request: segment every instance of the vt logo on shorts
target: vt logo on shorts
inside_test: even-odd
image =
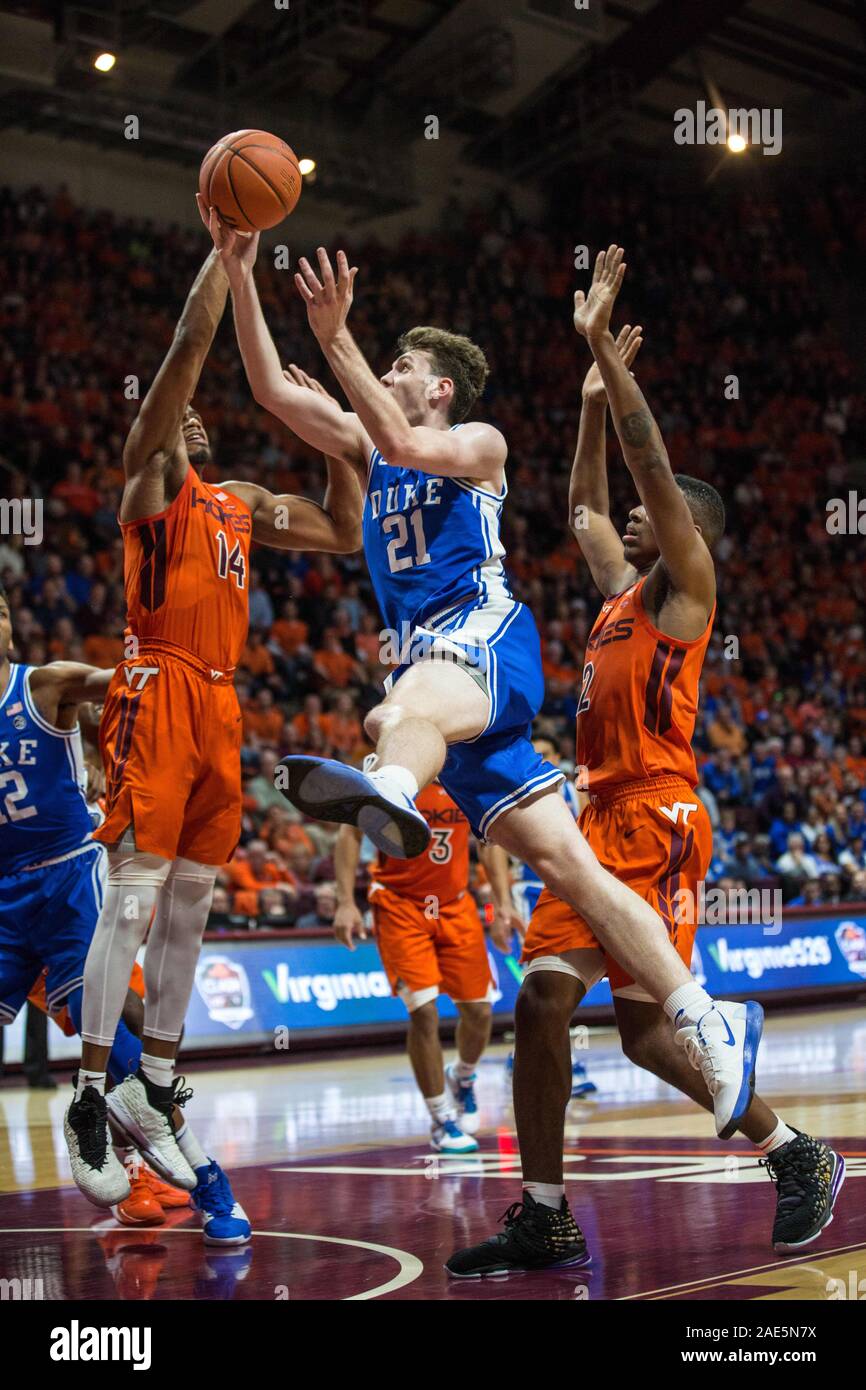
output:
[[[160,672],[158,667],[135,667],[133,668],[125,668],[125,674],[128,685],[139,691],[143,689],[148,679],[152,675],[156,675]],[[137,684],[133,685],[134,678],[138,678]]]
[[[672,807],[660,806],[657,808],[672,824],[676,824],[679,818],[680,813],[682,813],[683,827],[687,829],[689,815],[697,811],[698,807],[696,803],[685,803],[678,801]]]

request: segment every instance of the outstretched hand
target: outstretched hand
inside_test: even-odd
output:
[[[259,243],[259,233],[246,234],[234,230],[222,221],[215,207],[208,208],[200,194],[196,194],[196,200],[201,218],[209,232],[225,269],[230,279],[237,275],[244,276],[251,272],[255,262]]]
[[[317,254],[320,279],[307,259],[302,257],[299,263],[300,270],[294,277],[296,287],[306,304],[310,327],[320,343],[324,345],[331,341],[345,324],[352,302],[354,281],[358,267],[349,268],[347,256],[342,250],[337,252],[337,276],[336,281],[329,258],[324,248],[320,247]]]
[[[624,249],[612,243],[607,251],[600,251],[596,259],[591,287],[588,296],[582,291],[576,291],[574,298],[574,323],[576,330],[590,341],[608,332],[612,309],[624,277],[626,266],[623,260]]]
[[[643,342],[641,326],[624,325],[616,339],[617,350],[626,367],[630,368]],[[606,390],[597,364],[593,362],[586,375],[582,389],[583,400],[593,400],[605,402],[607,398]]]
[[[283,377],[292,384],[311,390],[339,407],[339,402],[332,396],[321,383],[292,362],[283,372]]]

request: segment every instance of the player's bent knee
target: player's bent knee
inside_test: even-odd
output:
[[[526,975],[517,996],[515,1015],[518,1025],[523,1024],[535,1030],[558,1030],[563,1027],[567,1027],[576,1003],[575,984],[567,977],[552,971]]]
[[[415,1032],[431,1034],[438,1033],[439,1023],[439,1016],[435,998],[425,1000],[413,1008],[408,1003],[410,1028]]]

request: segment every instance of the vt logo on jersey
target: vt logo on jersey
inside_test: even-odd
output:
[[[661,806],[657,808],[672,824],[676,824],[681,813],[682,814],[683,829],[688,828],[688,820],[690,815],[698,810],[698,803],[685,803],[678,801],[671,807]]]
[[[159,674],[159,667],[133,667],[131,668],[125,668],[125,677],[129,686],[139,691],[143,689],[146,684],[149,677]]]

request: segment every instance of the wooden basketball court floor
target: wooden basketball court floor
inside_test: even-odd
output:
[[[860,1006],[769,1015],[759,1065],[758,1088],[790,1124],[831,1141],[846,1157],[847,1175],[832,1225],[798,1256],[779,1257],[769,1244],[776,1193],[747,1141],[717,1142],[711,1118],[623,1058],[614,1029],[591,1029],[585,1060],[598,1094],[568,1107],[566,1189],[594,1259],[589,1269],[451,1282],[442,1267],[450,1251],[492,1235],[504,1210],[521,1195],[505,1044],[493,1045],[479,1070],[480,1154],[460,1159],[437,1158],[428,1148],[426,1114],[401,1051],[287,1055],[282,1062],[188,1069],[196,1093],[187,1112],[205,1146],[226,1168],[256,1232],[250,1245],[238,1251],[205,1247],[193,1212],[173,1212],[158,1229],[128,1230],[85,1202],[71,1182],[61,1128],[68,1084],[51,1094],[6,1084],[0,1090],[0,1277],[40,1280],[41,1297],[56,1300],[306,1299],[520,1300],[818,1300],[866,1293],[866,1015]]]

